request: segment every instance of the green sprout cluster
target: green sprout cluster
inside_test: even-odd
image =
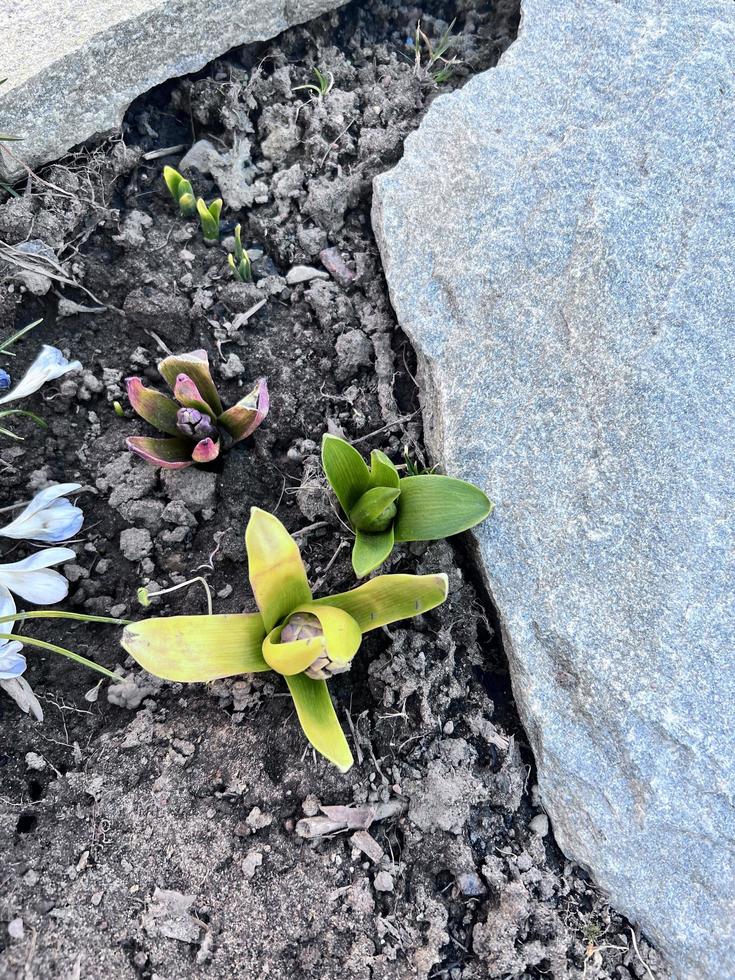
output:
[[[208,206],[202,197],[195,197],[191,182],[185,178],[173,167],[165,166],[163,170],[163,178],[170,193],[179,210],[181,216],[186,218],[199,216],[204,242],[212,244],[218,242],[220,237],[220,219],[223,203],[221,198],[216,198]]]

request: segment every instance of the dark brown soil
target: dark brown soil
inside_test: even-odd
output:
[[[515,36],[517,3],[428,2],[422,7],[372,0],[287,32],[270,44],[235,50],[196,76],[162,86],[131,106],[121,139],[80,151],[25,183],[0,208],[0,239],[10,245],[39,238],[54,249],[67,274],[88,291],[25,279],[11,263],[0,263],[0,337],[42,315],[44,322],[18,345],[14,374],[30,362],[41,342],[55,344],[82,361],[85,371],[50,386],[26,406],[48,419],[46,432],[20,422],[23,444],[2,443],[0,507],[17,501],[48,480],[82,482],[86,520],[67,574],[73,583],[68,608],[137,618],[136,589],[143,584],[162,587],[205,573],[221,612],[251,609],[242,533],[252,504],[274,511],[300,538],[310,577],[322,594],[353,587],[347,532],[337,517],[321,476],[316,447],[326,429],[391,455],[425,461],[410,346],[394,322],[369,221],[371,179],[399,159],[403,142],[434,97],[493,64]],[[632,948],[630,928],[533,820],[539,813],[530,757],[517,718],[489,606],[459,540],[397,551],[386,570],[448,572],[452,590],[444,608],[369,637],[352,671],[330,684],[359,762],[345,777],[308,751],[282,684],[273,674],[189,687],[156,681],[127,661],[112,628],[41,626],[30,631],[126,672],[126,687],[85,700],[97,679],[72,663],[27,649],[29,680],[45,708],[43,725],[28,720],[0,691],[1,977],[21,977],[416,978],[628,978],[654,976]],[[162,474],[125,451],[124,436],[150,430],[128,410],[122,379],[136,373],[157,385],[156,361],[166,352],[206,347],[229,400],[261,374],[270,380],[272,412],[253,438],[235,448],[215,468]],[[264,252],[255,265],[257,285],[237,285],[229,275],[224,247],[205,248],[195,224],[178,218],[159,175],[182,154],[146,161],[146,152],[204,138],[224,153],[239,145],[247,178],[194,176],[197,190],[208,199],[223,191],[228,232],[240,221],[247,244]],[[369,858],[350,833],[307,841],[295,827],[322,804],[375,803],[398,801],[393,813],[370,827],[376,852]],[[409,39],[420,15],[427,35],[436,39],[455,15],[460,63],[442,87],[415,75]],[[295,264],[321,268],[319,250],[335,245],[356,275],[350,286],[328,278],[288,287],[284,276]],[[154,602],[151,614],[205,611],[203,591],[198,585]],[[334,73],[334,88],[322,101],[292,87],[309,82],[313,65]],[[68,300],[105,311],[61,316]],[[639,949],[658,977],[656,954],[639,938]]]

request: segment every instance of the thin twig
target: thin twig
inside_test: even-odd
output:
[[[387,424],[372,432],[352,440],[352,445],[354,445],[370,439],[374,436],[411,420],[421,412],[418,409],[409,415],[401,417],[392,422]]]

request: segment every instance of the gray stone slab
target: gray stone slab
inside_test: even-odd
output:
[[[9,78],[0,88],[0,132],[24,135],[24,142],[9,145],[31,167],[60,157],[68,149],[94,135],[106,133],[118,127],[125,109],[137,96],[169,78],[196,71],[232,47],[274,37],[287,28],[342,5],[343,0],[241,0],[223,4],[212,0],[4,0],[2,5],[3,28],[0,32],[0,76]],[[0,174],[17,173],[17,164],[0,150]]]
[[[735,597],[735,5],[729,0],[625,0],[524,0],[521,32],[497,68],[474,78],[460,91],[436,100],[417,133],[409,137],[401,164],[375,181],[374,221],[396,313],[419,353],[431,446],[449,473],[477,481],[497,502],[496,513],[476,534],[480,563],[499,612],[519,708],[536,756],[543,799],[564,852],[590,869],[618,907],[640,924],[671,962],[674,976],[694,980],[735,977],[735,775],[733,762]]]

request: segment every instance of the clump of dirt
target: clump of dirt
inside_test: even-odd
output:
[[[0,213],[0,336],[41,316],[45,322],[19,345],[16,371],[23,370],[41,341],[58,345],[85,365],[28,403],[49,422],[45,432],[19,422],[25,442],[1,448],[2,506],[13,503],[50,480],[84,483],[85,525],[65,573],[72,583],[69,608],[137,618],[136,587],[162,588],[204,573],[215,594],[217,612],[251,610],[242,536],[251,504],[271,510],[299,537],[312,584],[323,594],[353,587],[348,540],[321,475],[317,446],[324,430],[345,436],[360,447],[425,462],[411,348],[394,322],[369,221],[371,180],[393,164],[433,98],[494,63],[514,37],[518,3],[427,2],[423,7],[370,0],[289,31],[270,43],[235,50],[197,75],[158,88],[130,107],[121,139],[70,156],[17,188]],[[37,726],[3,697],[0,762],[3,881],[0,971],[3,976],[366,978],[632,978],[663,974],[654,951],[609,907],[581,869],[565,861],[555,846],[533,784],[531,761],[514,708],[489,606],[458,542],[397,550],[385,571],[449,573],[451,597],[440,610],[369,636],[351,672],[330,682],[339,715],[350,735],[357,765],[344,777],[308,751],[282,684],[271,674],[187,687],[157,680],[134,668],[109,630],[87,626],[33,629],[125,674],[126,682],[109,691],[74,664],[30,651],[28,678],[45,707],[46,721]],[[128,409],[121,420],[112,410],[130,373],[159,385],[155,365],[161,355],[206,347],[229,402],[264,374],[272,392],[272,413],[252,438],[208,469],[160,472],[124,451],[124,436],[149,431]],[[182,153],[150,157],[159,149],[184,144],[197,193],[225,198],[223,245],[208,249],[193,222],[179,219],[160,179],[163,164],[179,165]],[[412,46],[418,18],[428,39],[439,40],[455,16],[452,77],[438,86]],[[253,257],[254,284],[235,282],[225,262],[236,222]],[[154,614],[205,611],[204,596],[195,587],[155,600]],[[14,247],[38,239],[53,250],[57,264],[20,268]],[[299,87],[313,81],[313,67],[334,81],[325,97]]]

